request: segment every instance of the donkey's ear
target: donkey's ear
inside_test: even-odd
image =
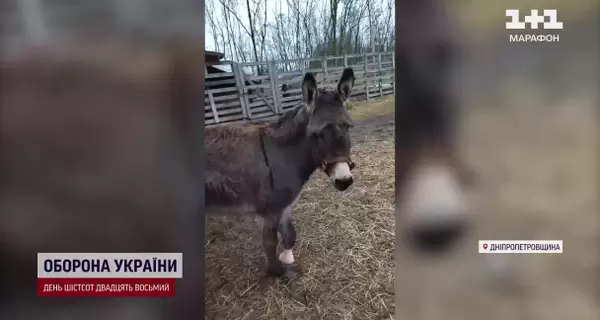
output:
[[[353,70],[352,68],[346,68],[343,72],[341,77],[338,83],[337,88],[338,94],[343,98],[341,99],[345,100],[349,99],[351,92],[351,90],[354,84],[355,79],[354,75]]]
[[[316,97],[318,93],[316,79],[312,73],[309,72],[305,74],[302,85],[302,92],[303,100],[311,111],[314,107],[313,105]]]

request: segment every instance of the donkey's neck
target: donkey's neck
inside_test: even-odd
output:
[[[320,165],[319,159],[315,159],[312,142],[305,132],[308,125],[308,115],[304,109],[300,108],[299,110],[289,112],[282,116],[277,122],[272,124],[265,129],[265,136],[264,138],[265,146],[270,165],[275,177],[279,177],[279,179],[297,179],[297,181],[289,181],[290,184],[298,184],[301,188]]]

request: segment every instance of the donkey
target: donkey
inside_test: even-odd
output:
[[[355,79],[352,68],[347,68],[343,72],[335,90],[318,89],[315,77],[310,73],[305,74],[302,85],[302,105],[298,108],[288,112],[275,121],[263,125],[237,124],[205,128],[205,146],[206,160],[205,179],[206,213],[224,215],[229,213],[256,214],[263,218],[262,237],[268,263],[267,275],[292,279],[296,275],[285,266],[294,262],[292,250],[296,240],[296,232],[292,224],[291,213],[303,187],[313,173],[319,168],[328,175],[336,189],[343,191],[353,184],[352,170],[354,165],[350,158],[351,143],[349,129],[354,125],[346,108]],[[277,257],[277,231],[281,232],[284,251]]]
[[[457,44],[442,3],[430,0],[404,0],[397,3],[398,39],[396,43],[396,70],[398,92],[396,102],[396,205],[399,210],[410,241],[419,252],[434,253],[446,252],[464,236],[469,221],[464,189],[474,182],[475,175],[462,161],[456,143],[459,112],[450,72],[457,61]]]

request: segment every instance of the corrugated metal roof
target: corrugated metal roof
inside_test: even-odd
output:
[[[224,58],[224,53],[213,51],[205,50],[205,56],[209,55],[213,55],[218,57],[219,60]]]

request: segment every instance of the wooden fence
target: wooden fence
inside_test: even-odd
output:
[[[382,52],[328,57],[299,60],[275,61],[252,63],[239,63],[231,61],[224,61],[211,65],[224,71],[216,73],[205,70],[205,126],[238,121],[262,121],[274,118],[289,110],[298,106],[301,100],[301,83],[305,72],[312,72],[315,76],[320,87],[334,88],[338,81],[344,68],[352,67],[356,77],[351,100],[368,100],[386,95],[393,95],[395,91],[395,73],[394,52]]]

